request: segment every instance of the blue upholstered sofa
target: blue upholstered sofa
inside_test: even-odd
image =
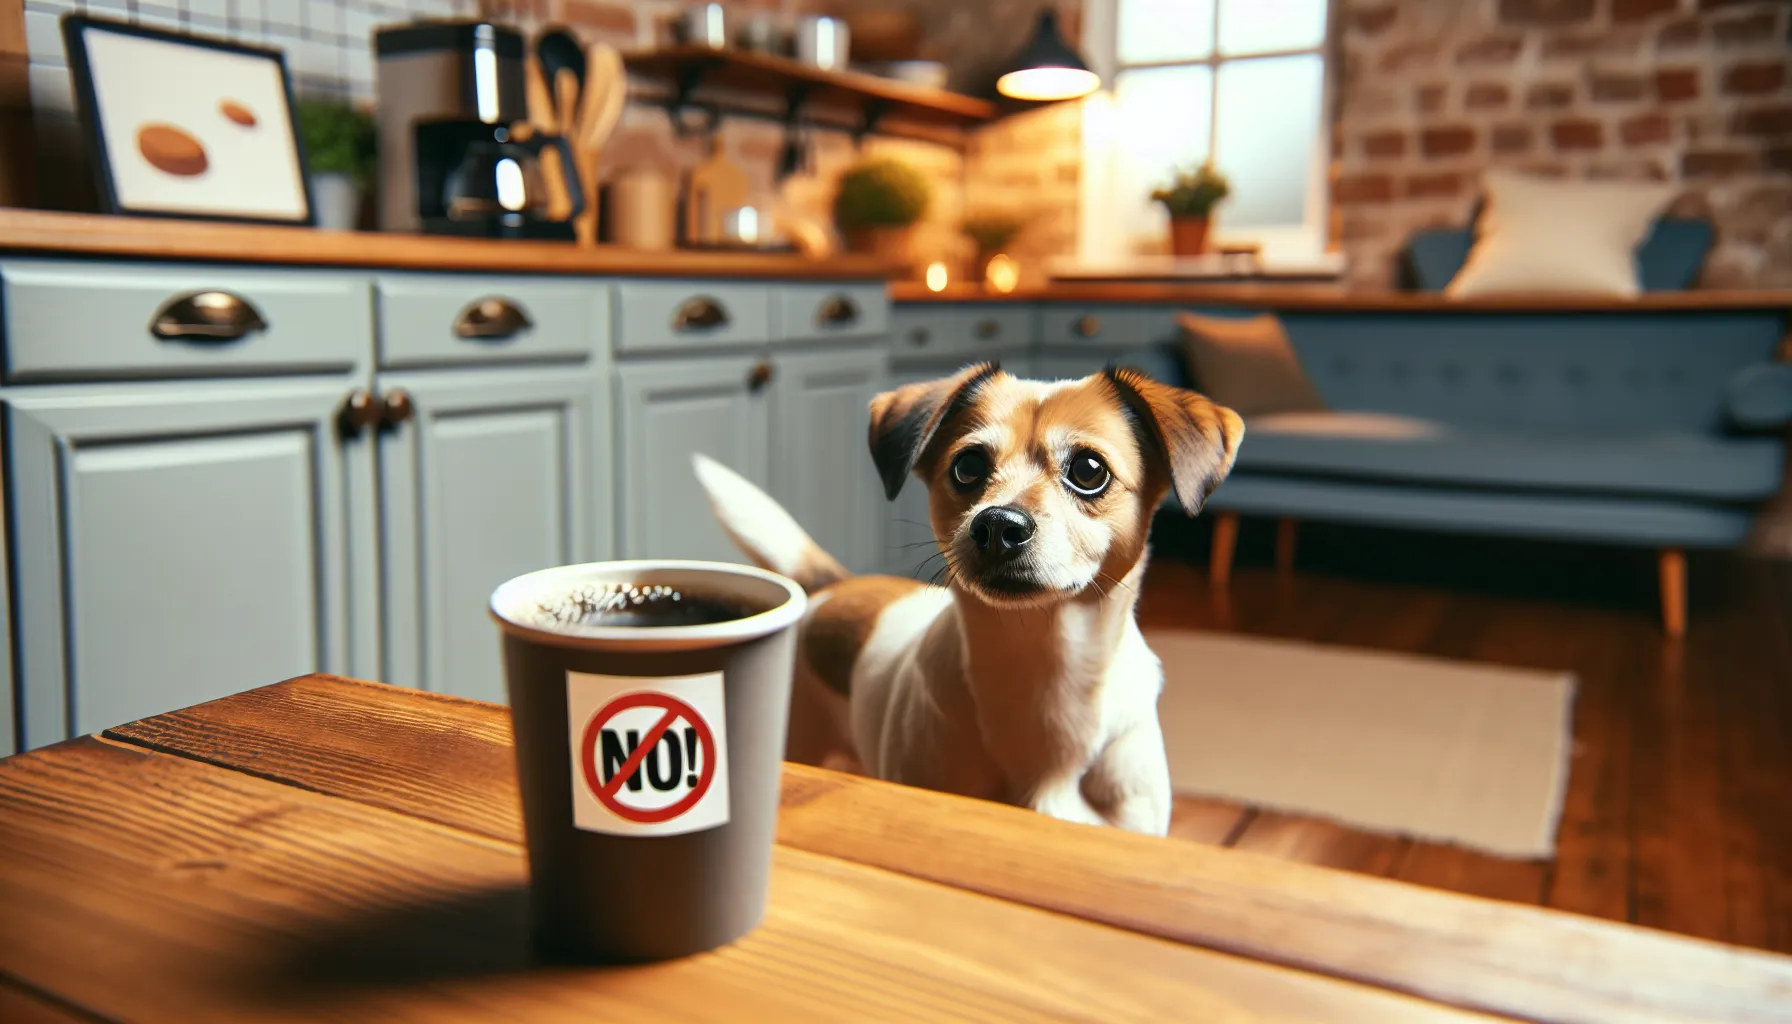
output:
[[[1399,296],[1396,301],[1274,309],[1328,411],[1254,417],[1230,479],[1213,494],[1215,580],[1226,581],[1238,515],[1367,523],[1448,531],[1606,542],[1652,549],[1660,553],[1664,625],[1673,635],[1685,628],[1683,549],[1732,547],[1744,540],[1758,505],[1780,491],[1787,467],[1784,427],[1792,420],[1792,365],[1775,360],[1792,312],[1781,299],[1669,290],[1658,272],[1654,289],[1633,302],[1448,300],[1435,296]],[[1468,248],[1461,240],[1419,239],[1433,251],[1420,283],[1446,281]],[[1140,355],[1151,372],[1180,375],[1167,350]],[[1197,309],[1213,316],[1254,314],[1258,307]]]

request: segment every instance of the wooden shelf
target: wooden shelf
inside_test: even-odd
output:
[[[569,243],[475,239],[368,232],[349,232],[0,208],[0,253],[417,270],[532,273],[595,276],[653,276],[788,279],[886,280],[893,269],[871,257],[843,255],[823,261],[793,255],[679,250],[651,252],[610,245],[582,247]]]
[[[912,128],[955,131],[978,126],[997,117],[996,104],[979,98],[860,73],[827,71],[795,60],[744,51],[685,46],[625,55],[625,64],[632,74],[663,83],[671,93],[665,102],[674,109],[701,107],[765,117],[765,111],[734,103],[739,97],[755,97],[780,103],[787,121],[800,117],[808,124],[845,129],[859,136],[870,133],[913,135]],[[696,99],[700,90],[725,91],[730,97]]]

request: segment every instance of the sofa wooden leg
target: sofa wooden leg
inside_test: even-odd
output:
[[[1282,518],[1278,520],[1275,550],[1275,562],[1278,573],[1284,575],[1292,573],[1294,565],[1297,544],[1299,520],[1291,518]]]
[[[1659,552],[1658,561],[1659,585],[1663,627],[1670,639],[1683,637],[1686,627],[1686,566],[1684,552],[1679,549],[1664,549]]]
[[[1220,513],[1215,517],[1210,558],[1210,581],[1216,587],[1228,585],[1236,544],[1239,522],[1237,513]]]

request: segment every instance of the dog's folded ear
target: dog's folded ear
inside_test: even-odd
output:
[[[985,362],[967,367],[950,377],[908,385],[876,396],[871,402],[869,440],[873,460],[883,482],[889,500],[895,500],[940,427],[972,400],[981,386],[1000,371],[999,363]]]
[[[1158,458],[1168,472],[1172,488],[1180,504],[1190,517],[1196,516],[1207,499],[1230,473],[1246,428],[1240,415],[1193,391],[1165,385],[1135,370],[1110,367],[1105,374],[1123,406],[1129,411],[1146,456]]]

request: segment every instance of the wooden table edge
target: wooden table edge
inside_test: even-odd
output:
[[[1013,808],[788,762],[784,763],[778,844],[867,867],[884,870],[1149,936],[1429,1000],[1468,1011],[1498,1014],[1529,1020],[1576,1020],[1593,1018],[1542,1014],[1524,998],[1485,999],[1471,996],[1462,985],[1405,979],[1393,968],[1366,973],[1350,968],[1347,956],[1300,957],[1249,939],[1231,939],[1184,923],[1180,927],[1162,918],[1127,916],[1112,901],[1053,899],[937,869],[932,864],[905,862],[885,849],[854,844],[847,831],[825,822],[814,828],[789,827],[830,798],[930,806],[918,816],[1023,827],[1043,837],[1058,833],[1076,845],[1094,846],[1110,854],[1132,847],[1165,858],[1226,864],[1255,864],[1274,875],[1373,893],[1401,893],[1435,907],[1474,908],[1497,919],[1542,922],[1576,935],[1606,936],[1626,944],[1658,945],[1709,960],[1716,957],[1764,969],[1761,976],[1774,976],[1792,1006],[1792,957],[1558,911],[1445,892],[1395,880],[1369,878],[1316,866],[1286,862],[1244,851],[1214,849],[1191,843],[1170,848],[1152,845],[1163,840],[1052,820]],[[351,688],[488,715],[506,710],[500,705],[327,674],[311,674],[256,689],[267,691],[302,683]],[[337,798],[354,799],[271,773],[106,732],[97,735],[103,741],[186,758]],[[514,842],[397,808],[384,809],[476,836]],[[1116,891],[1130,884],[1123,870],[1110,877]],[[960,813],[941,817],[935,812],[944,806]],[[1740,1020],[1781,1018],[1735,1017]]]

